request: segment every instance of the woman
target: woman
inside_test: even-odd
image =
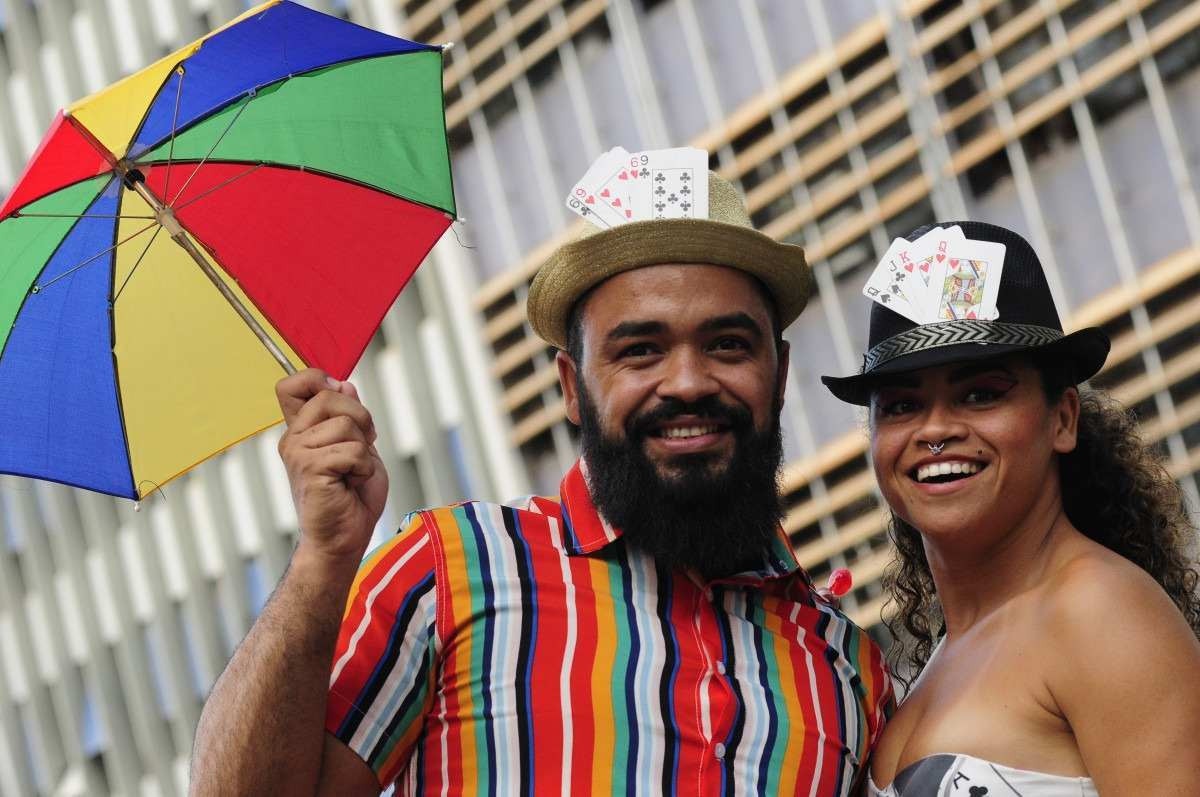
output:
[[[861,375],[823,380],[838,398],[868,407],[875,476],[893,515],[892,531],[898,553],[886,584],[900,612],[891,624],[916,640],[907,660],[919,674],[872,755],[868,794],[889,797],[1032,795],[1200,795],[1200,609],[1196,573],[1185,554],[1194,535],[1179,488],[1140,442],[1133,421],[1108,398],[1075,386],[1101,369],[1110,343],[1098,328],[1064,335],[1039,262],[1030,245],[1009,229],[962,221],[965,238],[1005,245],[995,320],[914,323],[879,304],[872,308],[869,349]]]

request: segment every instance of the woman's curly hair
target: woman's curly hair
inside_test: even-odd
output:
[[[1064,508],[1070,522],[1084,534],[1141,567],[1162,586],[1200,638],[1200,595],[1196,592],[1200,574],[1188,554],[1196,531],[1189,518],[1181,488],[1164,467],[1160,458],[1142,441],[1134,415],[1104,393],[1081,388],[1077,447],[1059,459]],[[896,644],[892,650],[893,665],[908,664],[913,677],[925,666],[945,623],[919,531],[892,513],[889,532],[897,551],[882,580],[895,611],[885,623],[896,640],[902,639],[904,631],[913,641],[904,657]],[[1055,369],[1035,360],[1047,397],[1055,401],[1068,386],[1055,382]]]

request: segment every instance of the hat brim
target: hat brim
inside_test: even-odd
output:
[[[567,325],[572,307],[590,289],[612,276],[635,268],[674,263],[719,265],[738,269],[761,279],[775,300],[782,328],[788,326],[801,313],[809,298],[813,283],[801,246],[781,243],[750,227],[703,219],[671,219],[634,222],[578,239],[559,248],[541,268],[533,280],[527,300],[527,315],[532,328],[539,336],[560,349],[566,349]]]
[[[889,376],[933,367],[986,360],[1013,354],[1029,354],[1056,360],[1071,369],[1069,375],[1073,384],[1085,381],[1096,374],[1103,366],[1110,348],[1110,339],[1101,329],[1094,327],[1079,330],[1051,343],[1038,346],[1029,346],[1008,344],[964,343],[922,350],[898,357],[867,373],[846,377],[821,376],[821,380],[834,396],[845,402],[862,406],[869,405],[872,391]]]

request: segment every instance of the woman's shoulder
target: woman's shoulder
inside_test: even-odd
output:
[[[1147,675],[1166,675],[1182,662],[1195,663],[1200,647],[1195,634],[1165,590],[1146,572],[1129,560],[1089,540],[1048,573],[1037,621],[1039,638],[1052,641],[1054,668],[1069,685],[1077,686],[1079,672],[1087,671],[1093,679],[1127,678],[1137,672]]]
[[[1158,583],[1145,571],[1131,561],[1095,542],[1084,538],[1083,542],[1074,548],[1048,571],[1041,598],[1041,616],[1050,627],[1045,630],[1057,636],[1084,628],[1110,628],[1115,624],[1135,623],[1177,619],[1186,627],[1178,609]]]

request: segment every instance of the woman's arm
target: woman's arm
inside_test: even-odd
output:
[[[1083,761],[1101,794],[1110,797],[1150,795],[1197,795],[1200,785],[1200,642],[1168,596],[1151,577],[1129,562],[1087,558],[1071,563],[1060,576],[1060,587],[1046,612],[1052,638],[1060,641],[1048,664],[1048,685],[1074,733]]]

